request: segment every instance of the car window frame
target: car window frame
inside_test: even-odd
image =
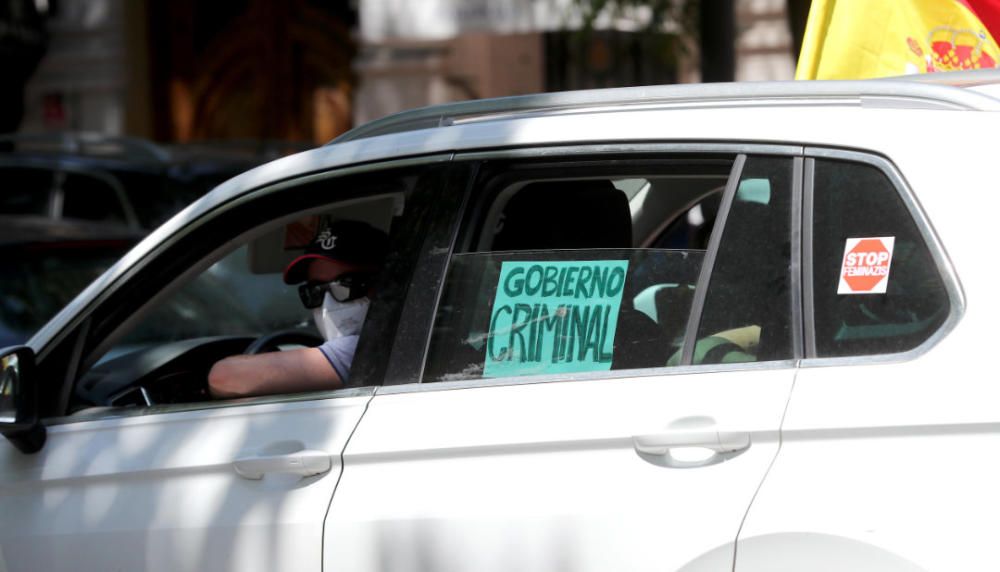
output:
[[[596,159],[636,154],[650,160],[667,155],[673,156],[719,154],[758,156],[788,156],[793,162],[792,200],[793,216],[790,236],[793,246],[790,256],[800,256],[802,251],[794,246],[801,233],[800,217],[796,217],[796,205],[801,205],[803,146],[795,145],[740,143],[669,142],[665,143],[625,143],[488,150],[455,154],[455,161],[473,161],[481,164],[493,160],[572,160],[586,157]],[[419,379],[393,383],[386,382],[377,390],[378,394],[441,390],[581,380],[677,375],[699,372],[782,369],[797,366],[798,357],[775,361],[726,364],[684,364],[677,366],[561,374],[545,374],[510,377],[429,382],[424,380],[428,351],[424,351]],[[475,221],[482,209],[490,206],[482,196],[487,186],[474,179],[470,183],[469,201],[463,210],[462,221],[448,258],[459,244],[466,249],[480,232]],[[802,356],[802,308],[800,296],[793,295],[791,321],[793,340],[796,345],[795,356]],[[801,291],[801,258],[791,260],[791,289]],[[426,326],[428,350],[437,308],[437,303]],[[444,268],[436,299],[440,301],[450,264]],[[733,185],[731,193],[735,195],[740,173],[731,174],[725,186]],[[720,236],[723,231],[718,218],[712,234]],[[698,320],[702,309],[692,304],[691,313],[698,311]],[[706,287],[699,275],[698,290]]]
[[[425,168],[425,174],[447,170],[450,153],[333,168],[262,185],[214,205],[196,219],[191,220],[158,243],[147,255],[136,261],[91,299],[75,299],[69,306],[75,308],[71,316],[38,351],[39,378],[44,384],[40,391],[43,418],[47,425],[76,422],[83,419],[67,416],[71,393],[84,372],[107,350],[108,341],[129,325],[124,319],[109,327],[99,323],[115,314],[114,303],[140,282],[158,274],[150,268],[161,261],[170,259],[181,247],[211,235],[211,224],[239,214],[263,202],[289,198],[288,190],[304,190],[304,198],[279,215],[267,214],[265,219],[241,221],[237,231],[230,227],[230,239],[214,243],[177,261],[183,270],[157,291],[164,296],[202,271],[262,227],[280,220],[292,220],[338,202],[366,196],[363,191],[341,191],[333,196],[323,183],[346,177],[367,176],[397,170]],[[316,394],[295,395],[278,394],[254,398],[192,404],[166,404],[151,410],[144,408],[129,412],[109,411],[105,416],[139,415],[253,403],[263,403],[316,398]],[[376,327],[373,321],[366,321],[366,329]],[[139,306],[155,302],[148,299]]]
[[[65,166],[61,166],[54,174],[57,179],[68,174],[91,179],[103,184],[111,194],[112,199],[120,210],[121,221],[105,221],[109,224],[116,224],[136,228],[140,227],[138,218],[129,200],[123,185],[116,177],[109,173],[98,170],[94,170]],[[55,218],[59,220],[93,220],[77,217],[67,216],[65,212],[66,197],[67,193],[60,179],[59,183],[54,183],[52,193],[52,200],[56,207]]]
[[[966,299],[958,276],[944,246],[916,195],[894,163],[881,155],[859,151],[825,147],[808,147],[804,149],[804,169],[802,203],[802,287],[805,353],[800,363],[800,367],[823,367],[839,365],[894,363],[913,360],[928,352],[953,330],[965,313]],[[830,159],[872,166],[887,178],[902,202],[933,260],[949,300],[949,313],[935,331],[916,347],[901,352],[827,357],[817,357],[813,269],[813,226],[815,179],[815,163],[817,159]]]
[[[119,206],[122,210],[125,219],[123,223],[109,223],[119,224],[136,229],[142,228],[137,215],[131,203],[123,184],[111,173],[99,168],[86,167],[69,160],[61,159],[52,160],[35,157],[27,157],[8,156],[0,158],[0,167],[21,167],[49,171],[51,176],[46,216],[54,220],[63,220],[62,205],[63,201],[61,189],[56,188],[56,177],[61,173],[68,173],[93,178],[110,187]],[[71,218],[67,220],[87,220]]]

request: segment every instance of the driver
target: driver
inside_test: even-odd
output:
[[[216,362],[209,374],[208,382],[212,397],[223,398],[337,389],[347,381],[358,339],[370,303],[373,279],[380,270],[387,251],[388,236],[383,232],[359,220],[324,221],[304,254],[291,262],[284,271],[283,279],[286,284],[304,283],[299,289],[300,298],[307,309],[311,310],[317,327],[325,342],[318,347],[251,355],[232,356]]]

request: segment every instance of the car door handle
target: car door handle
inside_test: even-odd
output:
[[[745,449],[750,445],[750,433],[740,432],[709,430],[680,430],[654,434],[639,435],[632,437],[636,449],[641,452],[653,455],[662,455],[668,453],[671,448],[703,448],[710,449],[718,453],[729,453]]]
[[[238,459],[233,463],[236,473],[245,479],[260,480],[266,474],[292,474],[304,477],[322,474],[329,471],[332,466],[331,456],[324,451],[312,450],[302,450],[293,453],[285,454],[255,456]]]
[[[712,465],[739,455],[750,447],[751,442],[750,433],[733,431],[720,431],[713,429],[699,429],[695,430],[672,430],[661,433],[639,435],[633,436],[633,446],[642,458],[656,465],[674,468],[692,468]],[[705,449],[712,452],[696,460],[685,460],[671,451],[681,449]]]

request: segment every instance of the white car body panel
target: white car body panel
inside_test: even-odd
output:
[[[67,423],[49,427],[46,448],[34,455],[23,455],[10,446],[0,447],[0,496],[3,500],[0,522],[0,570],[14,572],[99,570],[192,571],[272,571],[276,570],[321,571],[322,524],[340,473],[340,454],[371,396],[357,395],[312,401],[239,406],[195,411]],[[233,461],[266,453],[292,452],[301,449],[329,452],[332,468],[323,474],[300,479],[297,475],[270,474],[259,480],[244,479],[235,472]]]
[[[807,360],[799,371],[783,427],[781,451],[749,513],[739,544],[738,572],[761,570],[994,570],[1000,567],[1000,556],[995,549],[996,515],[1000,510],[1000,462],[994,452],[1000,448],[1000,379],[987,361],[996,350],[993,335],[1000,306],[995,292],[999,277],[996,261],[982,258],[995,241],[991,233],[1000,204],[995,188],[995,165],[970,150],[990,145],[986,140],[1000,123],[994,114],[984,114],[946,126],[946,130],[970,135],[936,145],[932,160],[916,142],[889,155],[913,189],[945,246],[960,280],[969,308],[953,330],[928,352],[912,361],[866,366],[866,358],[843,359],[840,366],[810,368]],[[935,141],[939,136],[927,134],[922,141]],[[871,557],[876,552],[889,560]]]
[[[905,357],[873,356],[794,364],[671,370],[611,379],[588,373],[572,381],[537,378],[380,388],[376,395],[336,394],[331,399],[255,404],[97,420],[64,420],[48,428],[48,444],[34,457],[0,446],[0,570],[334,570],[482,570],[619,569],[776,571],[809,570],[994,570],[1000,567],[993,522],[1000,511],[1000,383],[988,361],[1000,311],[998,263],[989,256],[1000,200],[991,153],[1000,118],[994,111],[964,111],[885,105],[846,96],[815,102],[805,95],[783,101],[613,107],[595,113],[561,112],[488,119],[347,141],[276,161],[231,179],[160,227],[87,289],[29,342],[40,352],[110,286],[120,283],[163,242],[210,219],[212,211],[270,185],[312,173],[403,158],[487,150],[658,145],[766,144],[852,150],[883,157],[895,167],[918,201],[960,282],[962,317],[942,340]],[[690,469],[653,465],[636,452],[634,436],[666,433],[671,422],[700,416],[714,419],[719,429],[750,435],[750,449],[718,464]],[[232,463],[253,454],[301,449],[329,452],[332,470],[303,480],[282,476],[255,481],[238,476]]]
[[[732,567],[732,546],[745,512],[777,448],[777,431],[794,375],[793,367],[775,369],[451,389],[447,383],[437,390],[376,395],[345,453],[345,470],[326,525],[324,558],[326,569],[373,570],[610,570],[676,570],[711,551],[718,551],[716,564]],[[639,457],[633,443],[633,435],[668,433],[671,423],[694,415],[714,418],[717,429],[749,433],[751,445],[741,454],[714,465],[691,468],[659,467]],[[407,391],[406,385],[390,391]]]

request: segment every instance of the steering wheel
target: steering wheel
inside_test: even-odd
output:
[[[243,352],[244,355],[254,355],[278,350],[280,345],[292,344],[310,347],[314,347],[323,343],[325,339],[314,333],[297,330],[282,330],[280,331],[272,332],[262,335],[249,344]]]

